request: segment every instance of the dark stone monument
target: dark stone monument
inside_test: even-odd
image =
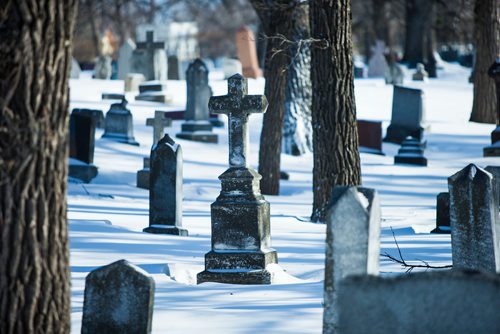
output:
[[[98,128],[104,128],[104,115],[102,110],[94,109],[78,108],[76,108],[72,110],[72,114],[77,114],[86,115],[94,119],[96,124],[97,129]]]
[[[404,140],[401,147],[398,151],[398,154],[394,158],[394,164],[407,164],[423,166],[427,166],[427,160],[422,153],[424,153],[423,144],[415,138],[409,137]]]
[[[498,57],[492,66],[489,68],[488,73],[489,76],[494,79],[496,87],[497,109],[497,121],[495,130],[491,134],[491,141],[492,145],[484,148],[483,150],[483,154],[485,157],[496,156],[496,157],[500,156],[500,57]]]
[[[107,138],[115,140],[119,142],[134,145],[139,146],[139,143],[135,141],[133,133],[133,117],[129,109],[126,108],[128,103],[126,99],[122,99],[121,103],[115,103],[111,105],[110,110],[106,113],[105,124],[105,131],[102,138]]]
[[[135,49],[132,54],[132,68],[131,72],[136,73],[142,73],[146,80],[167,80],[167,62],[165,50],[165,42],[154,42],[154,31],[146,31],[146,41],[137,43]]]
[[[208,69],[201,59],[197,59],[190,64],[186,72],[187,96],[185,119],[186,120],[181,126],[181,132],[176,135],[178,138],[190,140],[214,143],[218,143],[218,136],[212,132],[212,125],[209,121],[209,117],[208,102],[211,95],[211,89],[208,83]]]
[[[262,113],[266,111],[268,104],[264,95],[247,95],[247,80],[237,73],[228,79],[228,95],[211,97],[209,104],[210,110],[215,113],[228,115],[229,121],[229,169],[219,176],[222,186],[221,194],[211,206],[212,240],[212,250],[205,255],[205,270],[197,275],[197,283],[212,282],[242,284],[270,284],[272,280],[272,273],[265,268],[270,264],[277,263],[277,253],[271,246],[270,223],[270,209],[269,204],[260,192],[260,175],[248,165],[248,116],[253,113]]]
[[[451,234],[450,225],[450,196],[448,192],[442,192],[437,195],[436,216],[436,228],[430,232],[432,233],[441,234]]]
[[[168,79],[171,80],[180,80],[179,69],[179,60],[177,56],[176,55],[172,55],[167,57],[168,61]]]
[[[139,95],[135,96],[135,100],[144,101],[163,103],[169,103],[172,101],[172,97],[165,92],[167,88],[165,83],[160,81],[147,81],[139,85]]]
[[[124,260],[121,260],[99,268],[89,273],[85,281],[85,288],[81,334],[96,334],[100,333],[113,334],[142,334],[151,333],[155,284],[152,278],[140,268]]]
[[[102,100],[121,100],[125,99],[125,95],[124,94],[116,93],[102,93]]]
[[[70,155],[68,175],[85,183],[90,182],[98,173],[97,168],[93,163],[94,158],[95,136],[95,120],[89,115],[72,112],[70,117],[69,134]]]
[[[391,122],[387,130],[386,136],[384,139],[385,142],[390,142],[398,144],[402,143],[406,137],[410,136],[416,138],[421,141],[423,138],[424,130],[422,123],[425,113],[424,98],[424,94],[422,90],[413,88],[409,88],[396,85],[394,87]]]
[[[169,234],[187,236],[189,231],[182,228],[182,198],[183,194],[182,189],[182,151],[180,145],[177,144],[166,134],[158,143],[154,145],[151,151],[150,180],[150,196],[149,227],[145,228],[144,232],[159,234]]]
[[[382,121],[377,121],[357,120],[358,131],[359,141],[359,151],[364,153],[368,153],[381,155],[385,155],[382,150]]]

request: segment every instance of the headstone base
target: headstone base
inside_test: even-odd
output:
[[[385,153],[381,150],[359,146],[359,152],[361,153],[372,154],[385,156]]]
[[[155,102],[164,103],[171,103],[172,101],[172,97],[167,95],[163,92],[153,92],[149,91],[149,92],[142,93],[136,96],[134,100],[141,101]]]
[[[399,154],[394,157],[394,163],[397,164],[408,164],[422,166],[427,166],[427,159],[421,155],[413,154],[408,154],[402,153],[404,154]]]
[[[68,175],[73,178],[80,180],[85,183],[89,183],[92,179],[96,177],[98,173],[97,167],[92,164],[87,164],[75,159],[71,159],[69,163],[69,168]]]
[[[150,170],[149,168],[144,168],[144,169],[137,171],[137,187],[140,188],[144,189],[149,190]]]
[[[188,236],[188,230],[182,228],[177,226],[161,225],[152,225],[148,227],[143,229],[143,232],[155,234],[166,234],[182,236]]]
[[[437,226],[437,227],[430,232],[430,233],[437,234],[451,234],[451,230],[450,227],[442,226]]]
[[[263,270],[250,270],[240,271],[234,270],[212,271],[206,270],[202,272],[197,275],[197,284],[208,282],[222,283],[231,284],[242,284],[246,285],[257,284],[271,284],[273,279],[272,273],[265,269]]]
[[[499,157],[500,155],[500,141],[498,141],[494,144],[483,148],[483,156],[486,157]]]
[[[105,138],[117,141],[118,142],[132,145],[136,146],[140,146],[140,145],[137,141],[136,142],[134,137],[128,137],[121,134],[105,133],[104,133],[101,138]]]
[[[194,132],[181,132],[177,134],[176,135],[177,138],[195,141],[211,143],[218,143],[218,135],[213,133],[209,131],[196,131]]]
[[[424,132],[424,128],[421,127],[417,129],[413,129],[392,124],[391,123],[387,129],[385,138],[382,140],[385,142],[389,142],[393,143],[400,144],[409,136],[416,138],[418,141],[422,141]]]

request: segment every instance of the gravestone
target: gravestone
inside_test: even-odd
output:
[[[242,73],[244,77],[249,78],[258,78],[263,76],[262,71],[259,67],[256,49],[256,40],[253,31],[247,27],[243,26],[237,31],[236,36],[236,45],[238,53],[238,57],[242,65]]]
[[[172,119],[165,117],[166,113],[162,111],[156,110],[154,118],[148,118],[146,121],[146,126],[153,126],[153,146],[157,144],[160,139],[164,137],[164,127],[170,127],[172,123]],[[150,175],[150,157],[145,157],[143,161],[143,169],[137,172],[137,187],[145,189],[149,189]]]
[[[386,84],[399,85],[403,85],[404,73],[401,65],[398,64],[397,59],[397,55],[393,52],[391,52],[389,56],[389,61],[384,75]]]
[[[205,255],[205,271],[197,274],[197,283],[210,282],[241,284],[270,284],[272,280],[272,273],[267,269],[267,265],[277,263],[277,253],[271,246],[270,223],[270,206],[260,191],[260,182],[261,176],[248,164],[249,150],[248,118],[251,113],[262,113],[266,111],[268,104],[264,95],[247,95],[248,88],[246,79],[237,73],[228,80],[228,95],[211,97],[209,103],[210,111],[217,114],[227,114],[229,119],[229,169],[219,176],[222,186],[221,193],[211,206],[212,242],[211,251]]]
[[[399,148],[398,153],[394,158],[394,164],[407,164],[423,166],[427,166],[427,159],[423,156],[424,152],[423,145],[420,141],[416,139],[411,137],[407,137],[403,142],[400,149]]]
[[[485,169],[487,172],[491,173],[494,179],[495,184],[496,182],[496,186],[498,193],[497,202],[500,207],[500,166],[486,166]]]
[[[425,66],[421,63],[417,63],[416,67],[416,71],[412,76],[412,80],[417,81],[427,81],[427,80],[429,76],[425,69]]]
[[[224,75],[224,79],[227,79],[233,75],[239,73],[241,74],[243,70],[242,65],[240,61],[236,59],[226,58],[224,58],[222,63],[222,67]]]
[[[333,190],[327,221],[326,252],[324,294],[323,333],[335,333],[338,325],[338,294],[340,290],[339,285],[344,278],[350,275],[370,274],[378,276],[379,268],[380,244],[380,221],[381,217],[379,199],[376,191],[372,189],[348,186],[336,186]]]
[[[409,136],[416,138],[418,140],[422,141],[424,132],[424,129],[422,123],[425,117],[425,110],[424,95],[423,90],[395,85],[393,94],[392,113],[391,122],[387,130],[384,141],[400,144]]]
[[[441,234],[451,234],[450,223],[450,196],[448,192],[442,192],[437,195],[436,202],[436,228],[430,232],[432,233]]]
[[[161,81],[147,81],[139,85],[139,95],[135,97],[135,100],[154,102],[165,103],[169,103],[172,101],[172,97],[166,93],[166,83]]]
[[[153,31],[147,31],[146,36],[146,41],[137,43],[136,48],[133,52],[131,66],[131,72],[136,73],[142,73],[147,80],[167,80],[167,62],[164,42],[154,42],[154,35]]]
[[[488,70],[488,75],[495,81],[496,93],[497,104],[496,105],[496,127],[491,134],[491,141],[492,145],[484,148],[483,150],[483,154],[485,157],[496,156],[496,157],[500,156],[500,55],[494,63]]]
[[[180,66],[178,57],[176,55],[172,55],[167,57],[168,61],[168,80],[180,80]]]
[[[81,73],[81,69],[78,63],[75,58],[72,58],[71,68],[70,73],[70,78],[73,79],[79,79]]]
[[[144,81],[145,83],[145,78],[143,74],[139,73],[128,73],[126,76],[124,84],[124,91],[127,92],[138,91],[139,89],[140,83],[141,85]]]
[[[128,102],[125,98],[119,103],[115,103],[111,105],[110,110],[106,113],[105,122],[105,131],[102,138],[108,138],[123,143],[139,146],[139,143],[135,141],[133,133],[133,117],[129,109],[126,108]]]
[[[448,183],[450,196],[450,216],[452,251],[453,269],[459,268],[495,272],[500,272],[500,226],[496,185],[491,174],[473,164],[471,164],[447,179]]]
[[[153,278],[140,268],[124,260],[120,260],[92,271],[87,276],[85,282],[83,313],[81,334],[90,334],[104,333],[109,334],[142,334],[151,333],[155,284]]]
[[[372,55],[369,60],[368,65],[368,77],[373,78],[380,77],[384,77],[387,70],[387,62],[384,55],[385,51],[385,44],[383,41],[377,40],[375,44],[372,48]]]
[[[125,95],[120,93],[102,93],[101,96],[102,100],[121,100],[125,98]]]
[[[97,168],[93,163],[94,158],[95,136],[95,121],[91,116],[76,112],[72,112],[70,117],[69,132],[70,159],[69,160],[68,175],[72,178],[77,179],[85,183],[90,182],[98,173]]]
[[[176,135],[176,137],[189,140],[214,143],[218,143],[218,136],[212,132],[212,125],[209,121],[209,117],[208,102],[211,95],[211,89],[208,83],[208,70],[204,63],[200,59],[196,59],[189,67],[186,73],[187,99],[185,117],[185,121],[181,126],[181,132]]]
[[[180,145],[176,144],[167,134],[157,143],[152,148],[151,153],[150,198],[149,221],[149,227],[145,228],[144,232],[159,234],[169,234],[187,236],[189,231],[182,228],[182,198],[183,194],[182,189],[182,151]]]
[[[118,79],[125,80],[128,74],[132,72],[131,67],[132,56],[135,49],[136,49],[136,45],[132,39],[127,38],[122,45],[119,50],[118,55]]]
[[[489,333],[500,333],[500,323],[498,312],[500,305],[500,276],[491,274],[467,271],[449,270],[431,271],[394,276],[380,277],[367,275],[363,276],[351,276],[342,281],[339,290],[339,304],[340,316],[338,333],[349,334],[369,333],[374,334],[401,333],[452,333],[456,334]]]
[[[104,128],[104,115],[102,111],[103,110],[96,109],[76,108],[72,110],[72,114],[79,114],[88,116],[94,119],[96,124],[97,129],[98,128]]]
[[[112,72],[112,60],[111,56],[103,55],[98,57],[97,56],[94,71],[94,77],[97,79],[109,80],[111,78]]]
[[[382,148],[382,121],[357,120],[358,131],[359,141],[359,151],[365,153],[384,155]]]

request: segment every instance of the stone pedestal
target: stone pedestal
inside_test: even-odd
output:
[[[394,158],[394,164],[407,164],[423,166],[427,166],[427,160],[424,155],[423,145],[419,141],[414,138],[408,137],[402,144],[401,148],[398,150],[398,154]]]
[[[436,204],[436,228],[431,231],[431,233],[440,234],[451,234],[450,223],[450,196],[448,192],[442,192],[437,195]]]

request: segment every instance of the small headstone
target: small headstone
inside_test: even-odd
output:
[[[226,58],[224,58],[222,63],[222,67],[224,75],[224,79],[227,79],[235,74],[239,73],[241,74],[243,70],[242,65],[240,61],[236,59]]]
[[[131,71],[131,67],[132,57],[133,53],[136,48],[136,45],[132,39],[127,38],[122,45],[119,50],[118,55],[118,79],[125,80],[127,76]]]
[[[98,175],[97,167],[93,164],[95,141],[95,121],[91,116],[76,112],[72,112],[70,117],[69,134],[70,155],[68,176],[72,178],[77,179],[85,183],[89,182]]]
[[[72,114],[79,114],[86,115],[94,119],[96,124],[97,129],[98,128],[104,128],[104,115],[102,110],[96,109],[76,108],[72,110]]]
[[[79,79],[81,73],[81,69],[78,63],[75,58],[72,58],[71,68],[70,73],[70,78],[73,79]]]
[[[372,55],[369,60],[368,67],[368,77],[372,78],[379,77],[383,78],[387,70],[387,62],[384,55],[385,51],[385,44],[383,41],[377,40],[374,47],[372,47]]]
[[[425,66],[421,63],[417,63],[416,68],[416,72],[413,74],[412,79],[415,81],[427,81],[429,75],[428,74],[425,69]]]
[[[378,275],[379,271],[380,243],[380,221],[381,217],[380,208],[377,192],[372,189],[348,186],[336,186],[333,190],[327,223],[326,251],[324,295],[323,333],[337,333],[339,314],[338,300],[339,284],[344,278],[351,275]]]
[[[139,89],[140,83],[141,85],[144,81],[145,83],[145,78],[143,74],[139,73],[128,73],[126,76],[124,84],[124,91],[127,92],[138,91]]]
[[[179,60],[177,56],[175,55],[170,55],[172,56],[168,56],[168,80],[180,80],[180,69]]]
[[[409,136],[413,137],[421,141],[423,138],[424,130],[422,123],[425,117],[425,111],[424,94],[422,90],[413,88],[409,88],[395,85],[393,94],[392,113],[391,122],[387,130],[384,141],[400,144]]]
[[[340,317],[338,333],[349,334],[369,333],[374,334],[401,333],[452,333],[456,334],[475,333],[500,333],[500,323],[498,313],[500,306],[500,277],[492,274],[466,271],[449,270],[414,273],[407,275],[380,277],[367,275],[363,276],[351,276],[341,282],[339,292],[339,305]]]
[[[142,42],[138,42],[132,56],[131,72],[136,73],[142,73],[147,80],[167,80],[167,61],[164,42],[154,42],[154,31],[147,31],[146,36],[146,41]]]
[[[228,79],[228,95],[211,97],[209,103],[210,111],[217,114],[227,114],[229,119],[229,168],[219,178],[222,184],[222,189],[218,198],[211,206],[212,242],[212,250],[205,255],[205,271],[198,273],[197,278],[198,284],[205,282],[212,282],[242,284],[270,284],[272,280],[272,272],[266,269],[269,264],[277,263],[277,253],[271,246],[270,221],[270,206],[260,192],[260,182],[261,176],[249,166],[247,159],[249,157],[248,120],[250,114],[265,112],[268,104],[264,95],[247,95],[248,88],[246,79],[237,74]]]
[[[177,144],[166,134],[158,143],[154,145],[151,151],[150,174],[150,196],[149,227],[145,228],[144,232],[160,234],[169,234],[187,236],[189,231],[182,228],[182,198],[183,194],[182,189],[182,151],[180,145]]]
[[[491,134],[491,141],[492,145],[484,148],[483,151],[483,155],[486,157],[494,156],[496,157],[500,156],[500,55],[494,63],[488,70],[488,75],[495,81],[496,93],[496,101],[497,99],[496,107],[496,127]]]
[[[399,148],[398,153],[394,158],[394,164],[407,164],[423,166],[427,166],[427,159],[423,156],[424,152],[423,145],[416,139],[411,137],[407,137],[403,142],[400,149]]]
[[[442,192],[437,195],[436,202],[436,228],[430,232],[432,233],[443,234],[451,234],[450,223],[450,196],[448,192]]]
[[[377,121],[357,120],[358,131],[359,139],[359,151],[365,153],[384,155],[382,148],[382,121]]]
[[[495,272],[500,272],[500,225],[496,185],[491,174],[471,163],[470,165],[448,178],[450,198],[450,214],[453,269],[459,268]]]
[[[115,140],[119,142],[134,145],[139,146],[139,143],[135,141],[133,133],[133,118],[132,114],[129,109],[126,108],[128,102],[125,98],[119,103],[115,103],[111,105],[110,110],[106,113],[105,122],[105,131],[102,138],[107,138]]]
[[[111,78],[112,72],[112,59],[110,56],[104,55],[96,58],[96,61],[94,71],[94,77],[97,79],[109,80]]]
[[[165,103],[169,103],[172,101],[172,97],[166,93],[167,86],[165,82],[159,81],[147,81],[139,85],[139,95],[135,97],[135,100],[154,102]]]
[[[498,206],[500,206],[500,166],[486,166],[485,169],[487,172],[491,173],[494,179],[494,183],[496,183],[496,188],[498,192],[497,203]]]
[[[258,78],[263,76],[262,71],[259,67],[258,62],[256,47],[256,40],[253,31],[247,27],[243,26],[237,31],[236,36],[236,45],[238,52],[238,57],[241,62],[243,69],[243,76],[247,78]]]
[[[120,100],[120,101],[124,99],[125,97],[125,95],[124,94],[116,93],[102,93],[102,100]]]
[[[89,334],[103,333],[110,334],[144,334],[151,333],[155,285],[153,278],[140,268],[124,260],[121,260],[99,268],[89,273],[85,281],[85,288],[81,334]]]

